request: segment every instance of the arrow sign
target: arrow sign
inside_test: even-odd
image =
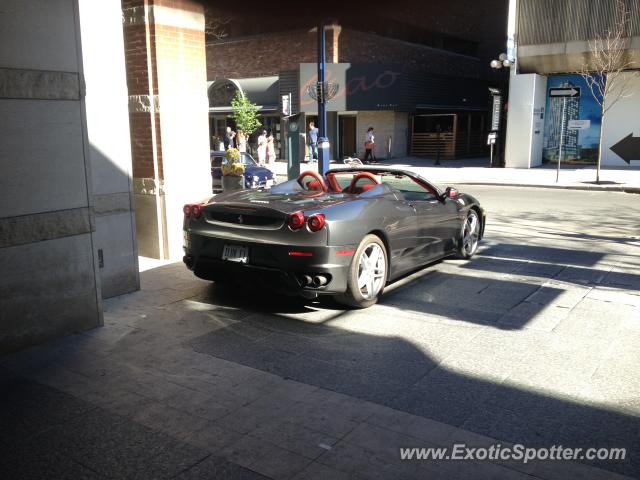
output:
[[[609,149],[620,157],[627,163],[630,164],[632,160],[640,160],[640,137],[633,137],[632,132],[630,134],[615,144]]]
[[[558,88],[551,88],[549,91],[549,97],[580,97],[580,87],[560,87]]]

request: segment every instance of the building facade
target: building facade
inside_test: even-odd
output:
[[[593,0],[589,2],[578,0],[510,0],[509,52],[515,62],[511,70],[509,112],[506,149],[506,166],[528,168],[548,161],[557,162],[562,139],[562,161],[596,164],[600,147],[603,166],[622,167],[637,165],[640,160],[640,151],[636,152],[627,144],[629,136],[640,137],[640,75],[640,0]],[[614,90],[604,99],[597,90],[592,91],[580,72],[586,69],[596,75],[593,49],[596,40],[621,27],[623,42],[621,58],[629,64],[621,75],[619,85],[625,85],[626,91]]]
[[[412,155],[453,158],[482,155],[486,153],[484,138],[487,128],[487,80],[484,76],[481,61],[475,57],[354,30],[331,24],[327,29],[327,80],[337,85],[336,95],[327,105],[327,131],[331,146],[331,158],[339,159],[349,156],[363,156],[366,131],[370,126],[376,130],[375,156],[382,158]],[[291,94],[292,113],[301,114],[305,126],[317,118],[317,105],[308,90],[317,80],[317,34],[315,29],[304,30],[217,40],[207,44],[211,137],[219,137],[228,124],[233,127],[229,102],[230,90],[239,90],[259,106],[265,126],[273,132],[280,157],[286,156],[286,125],[281,116],[282,97]]]

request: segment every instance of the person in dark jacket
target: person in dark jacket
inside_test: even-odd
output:
[[[232,148],[235,146],[235,137],[236,133],[232,131],[231,127],[227,126],[226,128],[226,132],[223,138],[223,141],[225,150]]]

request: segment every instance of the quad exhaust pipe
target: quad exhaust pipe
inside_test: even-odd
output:
[[[312,285],[317,288],[323,286],[327,284],[328,280],[325,276],[321,275],[317,275],[313,277],[313,281]]]
[[[303,287],[309,287],[318,288],[323,286],[327,284],[329,280],[327,276],[322,274],[314,275],[303,274],[299,278],[301,283]]]

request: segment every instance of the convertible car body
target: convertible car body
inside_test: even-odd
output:
[[[267,189],[245,190],[220,194],[204,203],[184,205],[184,263],[200,278],[223,282],[238,278],[287,293],[313,297],[317,295],[335,295],[342,303],[355,307],[367,307],[376,302],[387,283],[423,265],[450,255],[468,258],[474,255],[484,231],[485,214],[477,199],[450,188],[442,189],[413,172],[389,168],[367,166],[331,170],[324,176],[312,171],[302,173],[298,178]]]

